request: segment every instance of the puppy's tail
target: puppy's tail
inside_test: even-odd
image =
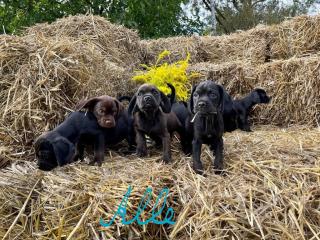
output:
[[[125,96],[121,96],[117,97],[117,100],[121,102],[126,101],[130,102],[132,98],[132,97],[124,95]]]
[[[171,91],[171,94],[169,95],[168,96],[170,100],[171,105],[173,105],[176,101],[176,93],[175,88],[172,84],[168,83],[167,84]]]

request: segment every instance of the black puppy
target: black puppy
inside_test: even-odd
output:
[[[123,113],[123,108],[120,102],[117,100],[108,96],[102,96],[100,97],[90,99],[79,104],[78,110],[83,108],[87,108],[89,112],[74,112],[69,115],[66,120],[59,125],[53,130],[45,133],[38,137],[35,142],[35,151],[38,162],[38,165],[40,169],[48,171],[58,166],[62,166],[83,157],[84,145],[87,144],[94,145],[94,160],[92,163],[97,162],[100,166],[104,156],[106,138],[106,133],[103,131],[108,128],[115,128],[117,120]]]
[[[137,151],[138,156],[142,157],[147,155],[147,148],[145,135],[148,135],[149,137],[157,142],[162,142],[163,150],[163,160],[167,163],[171,161],[170,140],[170,134],[181,129],[181,125],[176,115],[171,110],[171,105],[167,96],[157,89],[154,85],[148,84],[142,84],[129,104],[128,113],[134,117],[134,127],[136,135]]]
[[[189,103],[189,109],[191,113],[189,119],[187,128],[192,131],[193,135],[192,149],[193,167],[196,172],[202,174],[203,172],[203,167],[200,159],[201,153],[201,148],[202,144],[208,144],[215,155],[215,159],[213,163],[216,173],[220,173],[223,169],[223,138],[222,138],[224,130],[223,111],[224,96],[225,92],[222,86],[216,84],[212,81],[204,81],[193,87]]]
[[[265,104],[270,102],[271,99],[264,90],[258,88],[253,90],[250,94],[243,98],[238,100],[233,100],[232,103],[232,109],[228,108],[224,108],[224,114],[225,130],[226,132],[230,132],[235,130],[238,128],[244,131],[251,131],[248,119],[249,114],[253,107],[257,104],[263,103]]]

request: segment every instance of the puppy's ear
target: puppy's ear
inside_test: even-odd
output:
[[[117,107],[116,117],[118,118],[120,114],[124,111],[124,107],[120,101],[116,99],[114,100]]]
[[[136,103],[137,97],[138,96],[134,95],[131,100],[128,107],[128,112],[129,116],[132,116],[135,112],[139,111],[139,110]]]
[[[217,84],[219,91],[220,98],[219,100],[219,104],[218,106],[221,112],[223,112],[224,108],[224,101],[225,95],[225,91],[223,87],[224,86],[218,85]]]
[[[161,102],[160,104],[161,108],[164,113],[170,113],[171,111],[171,105],[170,101],[166,95],[162,92],[160,91],[161,98]]]
[[[62,166],[73,161],[73,158],[75,154],[75,146],[70,141],[63,137],[59,137],[52,143],[56,159],[59,166]]]
[[[192,88],[190,98],[188,102],[188,108],[189,112],[194,114],[194,106],[193,99],[193,95],[198,85],[196,84],[197,85],[193,85]]]
[[[75,108],[77,112],[78,111],[79,111],[85,108],[86,108],[90,111],[92,112],[96,103],[101,100],[97,97],[93,97],[95,98],[91,98],[86,100],[82,100],[77,104]]]

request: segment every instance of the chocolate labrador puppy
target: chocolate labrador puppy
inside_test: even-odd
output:
[[[249,114],[253,107],[257,104],[266,104],[270,102],[271,98],[267,94],[265,90],[258,88],[253,90],[250,94],[243,98],[238,100],[233,100],[232,103],[232,108],[224,109],[224,116],[225,130],[226,132],[230,132],[235,130],[238,128],[244,131],[248,131],[248,132],[252,131],[250,128],[250,123],[249,125],[248,118]]]
[[[224,97],[225,91],[222,86],[216,84],[212,81],[204,81],[193,87],[189,103],[189,108],[191,115],[189,119],[187,128],[193,133],[192,149],[193,167],[196,172],[202,174],[203,172],[203,166],[200,158],[201,154],[201,148],[202,144],[208,144],[215,155],[215,158],[213,163],[216,173],[220,173],[223,169],[223,140],[224,124],[223,119]]]
[[[181,128],[181,124],[175,114],[171,110],[171,105],[167,96],[158,90],[156,86],[148,84],[141,85],[131,101],[128,108],[129,115],[133,115],[135,134],[136,132],[137,154],[138,156],[142,157],[147,155],[147,148],[145,135],[147,135],[158,143],[160,139],[163,147],[163,160],[167,163],[171,161],[170,140],[170,134]]]
[[[88,112],[81,112],[77,111],[70,114],[67,119],[51,131],[44,133],[35,140],[35,149],[36,157],[38,161],[39,169],[48,171],[58,166],[62,166],[83,157],[84,145],[89,144],[94,146],[94,159],[91,163],[97,162],[100,166],[104,157],[105,144],[106,140],[105,133],[105,129],[115,128],[117,119],[123,114],[123,108],[120,102],[117,100],[108,96],[102,96],[83,101],[78,105],[78,109],[87,108]]]

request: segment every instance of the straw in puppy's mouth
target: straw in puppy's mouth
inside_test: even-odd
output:
[[[200,112],[196,112],[194,116],[190,122],[192,123],[196,120],[195,119],[199,113]]]
[[[198,112],[197,111],[193,117],[190,122],[193,123],[198,115],[200,113]],[[213,112],[209,112],[208,115],[216,115],[217,113],[217,111]]]

